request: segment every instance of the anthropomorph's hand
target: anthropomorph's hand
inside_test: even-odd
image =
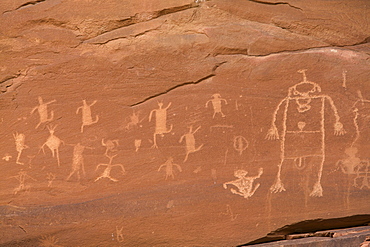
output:
[[[340,122],[336,122],[334,125],[334,135],[343,135],[347,132],[344,129],[343,124]]]
[[[316,182],[311,193],[310,194],[311,197],[322,197],[323,195],[323,190],[320,182]]]
[[[265,139],[271,140],[275,140],[280,138],[279,137],[278,131],[276,127],[276,126],[273,125],[268,131],[266,136]]]
[[[284,185],[283,184],[279,178],[278,178],[270,189],[271,193],[278,193],[284,191],[285,191]]]

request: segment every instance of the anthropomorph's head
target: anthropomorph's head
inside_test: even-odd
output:
[[[246,176],[248,173],[247,171],[243,170],[237,170],[234,172],[234,176],[238,178],[242,178]]]
[[[318,84],[307,80],[307,78],[305,72],[307,70],[300,70],[297,72],[302,73],[303,77],[303,81],[289,88],[288,92],[288,96],[291,97],[303,97],[307,98],[316,93],[320,93],[321,92],[321,88]]]

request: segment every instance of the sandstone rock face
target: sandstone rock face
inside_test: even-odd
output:
[[[335,1],[210,0],[206,1],[179,0],[105,1],[79,0],[3,0],[0,4],[0,158],[1,175],[0,184],[0,243],[6,246],[233,246],[253,241],[283,226],[306,220],[370,214],[370,87],[369,4],[367,0]]]

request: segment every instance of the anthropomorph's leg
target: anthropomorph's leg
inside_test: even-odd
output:
[[[280,192],[285,191],[284,185],[283,184],[281,180],[281,174],[282,164],[284,163],[284,159],[282,158],[278,166],[278,171],[275,183],[271,186],[270,191],[274,193],[276,193]]]
[[[59,152],[58,148],[57,150],[56,148],[56,155],[58,166],[59,168],[60,165]]]
[[[313,188],[312,192],[310,194],[311,197],[322,197],[323,195],[323,190],[321,184],[321,180],[325,158],[324,156],[320,156],[320,165],[318,173],[318,177],[317,180],[314,185]]]
[[[153,135],[153,139],[154,145],[153,143],[152,148],[158,148],[156,140],[156,135],[158,134],[154,133]]]
[[[244,198],[245,196],[249,197],[253,196],[256,191],[260,186],[259,182],[258,184],[256,184],[255,188],[253,190],[249,195],[245,195]]]
[[[16,161],[16,164],[24,165],[25,164],[19,161],[22,151],[21,149],[18,153]]]

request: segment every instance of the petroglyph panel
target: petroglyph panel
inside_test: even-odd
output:
[[[333,218],[370,214],[370,89],[369,28],[366,8],[356,0],[345,4],[320,4],[316,1],[269,4],[238,0],[233,4],[225,0],[195,1],[190,0],[96,1],[37,1],[24,3],[6,0],[0,4],[0,25],[3,35],[0,41],[0,164],[0,246],[209,246],[236,246],[264,237],[270,232],[290,224],[320,218]]]

